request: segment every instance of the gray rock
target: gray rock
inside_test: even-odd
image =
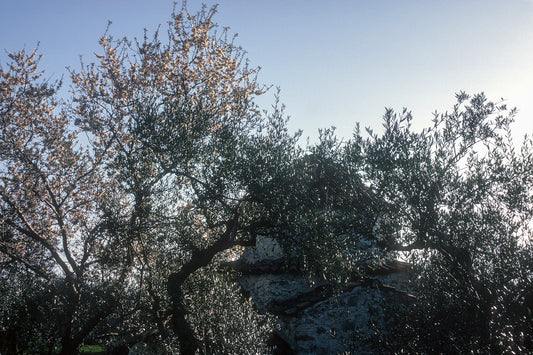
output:
[[[384,312],[385,304],[396,299],[405,299],[414,297],[407,293],[412,274],[407,264],[396,261],[368,269],[368,276],[347,285],[338,293],[325,280],[305,278],[302,273],[280,272],[281,268],[277,265],[269,270],[276,270],[276,274],[268,273],[265,263],[278,263],[283,256],[282,250],[274,240],[267,238],[260,238],[257,247],[246,251],[240,261],[240,269],[243,273],[240,282],[244,290],[248,292],[258,310],[276,315],[278,319],[277,333],[291,348],[296,354],[342,354],[346,353],[363,354],[378,353],[369,340],[377,329],[386,333],[385,326],[387,316]],[[266,272],[260,273],[253,266],[255,262]],[[364,247],[373,247],[366,240]],[[246,270],[256,270],[247,274]]]

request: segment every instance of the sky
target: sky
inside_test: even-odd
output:
[[[219,3],[215,22],[238,34],[236,43],[246,49],[251,65],[262,67],[259,77],[261,83],[281,88],[281,100],[286,106],[286,113],[291,116],[289,127],[292,131],[303,129],[304,135],[316,139],[318,129],[335,126],[340,137],[350,138],[356,123],[379,130],[386,106],[399,111],[405,107],[412,111],[416,129],[430,126],[434,111],[442,112],[452,109],[456,93],[462,90],[472,94],[484,92],[491,101],[505,99],[506,105],[520,109],[513,129],[517,141],[526,133],[533,134],[533,0],[292,0],[203,0],[209,6]],[[0,49],[13,52],[25,47],[31,51],[39,42],[39,52],[44,55],[41,65],[47,76],[56,79],[67,74],[66,67],[80,69],[80,54],[86,63],[96,60],[93,53],[101,53],[97,42],[106,29],[108,20],[112,21],[109,33],[115,37],[142,38],[144,28],[153,31],[160,25],[165,29],[174,4],[169,0],[0,0]],[[273,103],[272,91],[257,102],[266,109]],[[192,13],[201,7],[201,0],[188,0],[188,8]],[[5,52],[0,52],[0,63],[5,63]]]

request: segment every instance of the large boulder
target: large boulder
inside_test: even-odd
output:
[[[393,260],[372,267],[368,266],[365,275],[355,277],[353,281],[340,289],[319,278],[309,278],[284,259],[282,250],[275,240],[263,237],[258,239],[257,247],[248,249],[238,261],[231,263],[234,268],[241,271],[240,283],[244,291],[248,293],[259,311],[277,316],[278,324],[276,334],[295,354],[330,354],[343,353],[366,354],[379,353],[373,344],[372,337],[377,332],[386,335],[387,305],[396,302],[405,302],[415,298],[407,292],[412,273],[408,264]]]

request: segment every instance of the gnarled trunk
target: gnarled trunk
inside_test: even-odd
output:
[[[190,260],[181,267],[179,271],[170,274],[167,281],[167,291],[171,301],[172,309],[172,315],[171,324],[176,337],[178,337],[181,355],[194,355],[198,347],[198,342],[191,327],[186,319],[186,312],[183,300],[182,286],[187,279],[196,271],[208,265],[217,253],[242,243],[234,239],[237,233],[239,216],[239,206],[237,206],[232,219],[228,220],[226,224],[226,230],[217,241],[204,249],[197,249],[193,251]]]
[[[179,341],[180,355],[194,355],[199,346],[193,331],[186,319],[186,313],[183,301],[183,295],[181,288],[183,282],[177,273],[173,273],[168,277],[167,289],[171,300],[172,310],[172,317],[171,322],[173,330]]]

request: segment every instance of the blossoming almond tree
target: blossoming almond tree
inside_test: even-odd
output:
[[[72,352],[90,332],[94,326],[112,310],[115,298],[110,286],[101,297],[93,296],[95,308],[83,303],[83,299],[100,282],[91,275],[98,260],[97,255],[107,243],[99,221],[101,213],[97,210],[102,203],[106,189],[113,184],[102,175],[97,158],[79,145],[77,132],[71,129],[67,114],[57,105],[56,92],[59,85],[47,84],[38,68],[39,58],[36,51],[29,53],[23,51],[9,55],[11,62],[8,68],[0,70],[0,216],[2,232],[0,242],[0,257],[3,264],[3,277],[13,268],[40,279],[52,294],[55,303],[60,304],[58,334],[51,336],[60,336],[64,354]],[[126,274],[126,268],[121,267],[116,270],[121,276],[107,279],[109,284],[123,280]],[[103,267],[99,271],[104,275],[111,271]]]

